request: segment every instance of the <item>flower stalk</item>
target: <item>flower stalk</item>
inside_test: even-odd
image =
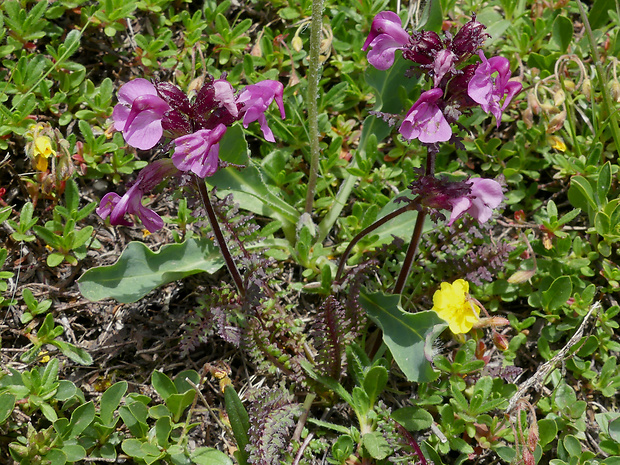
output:
[[[364,229],[353,238],[349,244],[341,257],[338,269],[334,281],[338,283],[344,269],[348,257],[353,248],[361,239],[392,219],[408,211],[416,209],[415,203],[408,203],[408,204],[394,211],[383,217]]]
[[[427,209],[421,209],[418,213],[412,237],[405,256],[397,281],[393,290],[393,294],[402,294],[406,282],[415,256],[422,233],[424,224],[427,214]],[[433,147],[429,147],[426,163],[425,175],[430,176],[434,176],[435,166],[436,149]]]
[[[204,180],[195,175],[194,178],[207,214],[208,219],[220,250],[228,270],[232,277],[238,292],[242,296],[246,295],[242,277],[239,270],[236,265],[228,247],[219,224],[208,194],[207,188]]]

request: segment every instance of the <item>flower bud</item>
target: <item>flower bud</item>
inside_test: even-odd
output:
[[[530,91],[529,93],[528,91],[527,97],[528,107],[531,108],[533,114],[537,115],[539,114],[541,110],[541,106],[534,92]]]
[[[298,52],[300,52],[303,48],[303,42],[300,36],[299,35],[295,35],[292,40],[291,45],[294,50]]]
[[[611,84],[611,93],[612,97],[616,102],[620,103],[620,84],[617,80],[613,80]]]
[[[483,44],[485,40],[489,35],[484,32],[485,26],[476,21],[475,14],[471,20],[462,27],[455,35],[450,45],[451,51],[458,57],[458,61],[463,61],[475,53]]]
[[[587,78],[584,80],[582,84],[582,91],[584,95],[588,101],[591,101],[591,80]]]
[[[567,111],[563,110],[556,115],[550,120],[546,131],[549,135],[557,131],[562,128],[567,116]]]
[[[545,102],[540,105],[541,110],[545,113],[548,114],[554,114],[558,113],[558,111],[557,107],[547,102]]]
[[[554,95],[554,105],[557,107],[561,106],[565,101],[566,97],[565,92],[561,89],[559,89]]]
[[[507,350],[509,346],[509,342],[507,338],[503,335],[497,332],[493,332],[493,343],[494,345],[498,350],[505,351]]]
[[[430,31],[414,31],[411,36],[409,43],[403,51],[403,57],[418,64],[425,65],[431,64],[439,51],[444,48],[441,40],[437,33]]]
[[[196,78],[191,81],[188,87],[188,92],[196,91],[203,86],[204,82],[204,78],[201,76]]]
[[[568,79],[564,81],[564,87],[566,90],[567,91],[572,93],[575,89],[576,85],[575,85],[574,81]]]
[[[533,126],[533,115],[532,111],[529,106],[522,113],[522,119],[525,124],[527,129],[531,129]]]
[[[532,278],[535,274],[537,270],[519,270],[516,272],[507,279],[508,282],[512,284],[518,284],[527,281]]]

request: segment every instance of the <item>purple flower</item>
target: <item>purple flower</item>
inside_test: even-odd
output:
[[[452,212],[448,224],[451,225],[465,213],[468,213],[480,223],[484,223],[489,220],[494,209],[500,204],[504,197],[501,186],[497,181],[489,179],[479,178],[472,178],[467,182],[471,183],[471,193],[447,200],[452,207]]]
[[[202,129],[190,134],[176,138],[174,141],[176,147],[172,156],[172,160],[177,168],[182,171],[190,171],[203,178],[213,175],[217,170],[219,166],[219,143],[227,129],[224,124],[220,124],[213,129]]]
[[[399,130],[400,133],[407,139],[418,139],[424,143],[431,143],[447,141],[452,137],[452,129],[440,109],[436,103],[443,96],[443,91],[437,87],[430,90],[422,93],[420,97],[409,110]]]
[[[228,81],[224,79],[218,79],[213,82],[214,92],[215,90],[215,95],[214,100],[224,107],[233,118],[237,118],[239,112],[236,101],[235,103],[234,89]]]
[[[155,86],[145,79],[139,78],[124,84],[118,91],[118,98],[120,103],[115,106],[113,112],[114,126],[116,130],[122,131],[126,142],[131,146],[143,150],[148,150],[155,146],[162,137],[163,131],[161,122],[165,112],[170,109],[169,105],[158,95]]]
[[[365,51],[370,45],[371,49],[367,56],[368,62],[376,68],[380,70],[385,70],[391,67],[394,62],[396,49],[402,49],[409,43],[410,37],[408,33],[402,28],[402,22],[398,15],[390,11],[386,11],[378,14],[373,20],[370,33],[362,48]]]
[[[482,61],[478,66],[468,85],[468,94],[474,101],[478,103],[485,112],[491,113],[495,116],[498,128],[500,123],[503,110],[506,108],[514,96],[519,93],[522,87],[521,83],[514,81],[509,81],[511,75],[509,62],[506,58],[500,57],[493,57],[487,60],[482,51],[478,51],[479,55]]]
[[[102,199],[99,206],[96,211],[99,216],[104,220],[109,216],[112,225],[125,225],[130,227],[133,223],[125,219],[125,214],[134,214],[138,216],[147,230],[154,232],[162,228],[164,223],[160,216],[152,210],[142,205],[142,197],[145,192],[149,192],[155,187],[165,178],[173,174],[177,170],[170,159],[160,159],[150,164],[140,171],[136,181],[122,197],[115,193],[108,193]]]
[[[278,81],[270,80],[266,80],[255,84],[246,86],[236,99],[236,103],[241,106],[240,114],[243,114],[243,124],[246,129],[253,121],[258,121],[266,141],[275,142],[273,134],[266,121],[265,112],[273,101],[275,100],[279,108],[282,120],[285,118],[285,114],[283,100],[283,85]]]
[[[443,77],[449,72],[453,75],[458,74],[454,66],[457,57],[453,52],[447,49],[443,49],[439,51],[435,57],[432,70],[433,74],[433,86],[438,88],[440,84]]]

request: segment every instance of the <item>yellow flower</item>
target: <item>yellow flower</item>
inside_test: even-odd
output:
[[[566,151],[566,146],[562,138],[554,135],[551,135],[547,137],[547,141],[551,147],[559,151],[564,152]]]
[[[47,159],[51,156],[56,154],[52,147],[50,138],[46,136],[37,136],[34,141],[34,148],[33,152],[34,156],[34,166],[37,170],[42,172],[47,171],[48,163]]]
[[[459,279],[450,284],[445,282],[441,284],[441,288],[434,293],[433,300],[434,305],[433,309],[438,315],[441,318],[447,322],[451,331],[456,334],[469,332],[477,321],[481,309],[471,301],[468,296],[469,286],[469,282]]]

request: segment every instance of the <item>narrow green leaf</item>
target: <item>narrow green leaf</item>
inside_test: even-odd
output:
[[[599,204],[600,205],[607,205],[607,195],[610,189],[612,176],[611,164],[608,160],[601,168],[598,175],[598,181],[596,186]]]
[[[85,366],[90,365],[93,363],[92,357],[87,351],[72,344],[63,341],[59,341],[55,340],[49,342],[61,350],[63,354],[75,362]]]
[[[233,387],[229,385],[224,388],[225,402],[225,406],[237,445],[239,453],[238,458],[241,465],[246,465],[248,457],[246,450],[246,446],[249,442],[248,432],[250,427],[249,418],[248,414],[246,410]]]
[[[606,25],[610,24],[609,10],[615,10],[616,6],[615,0],[595,0],[592,6],[588,15],[588,19],[593,30],[600,28]]]
[[[562,15],[558,15],[553,23],[552,36],[553,41],[557,44],[559,48],[562,53],[566,53],[569,45],[570,45],[573,35],[573,22],[567,17]]]

